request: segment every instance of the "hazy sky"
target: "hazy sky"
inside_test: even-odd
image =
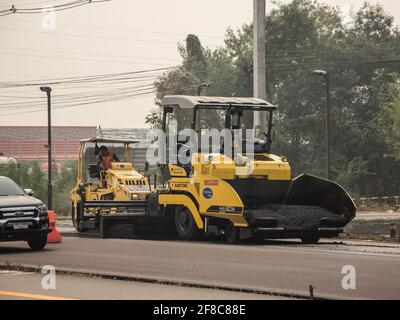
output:
[[[214,47],[223,44],[224,31],[229,27],[236,28],[252,20],[252,0],[112,0],[112,1],[84,6],[56,13],[56,30],[43,30],[41,26],[42,14],[11,15],[0,17],[0,81],[16,81],[48,78],[69,77],[142,70],[179,64],[180,58],[176,48],[177,43],[184,40],[186,33],[193,33],[199,36],[204,46]],[[154,106],[154,95],[136,99],[56,110],[53,113],[53,125],[100,125],[104,127],[144,127],[144,117]],[[38,112],[4,117],[5,110],[0,109],[0,125],[46,125],[46,112]],[[36,0],[0,0],[0,10],[9,8],[13,4],[21,8],[30,8],[50,4],[62,4],[71,0],[44,1]],[[323,0],[327,4],[339,6],[344,12],[349,12],[352,5],[356,11],[365,0]],[[396,0],[369,1],[382,3],[386,10],[395,16],[397,24],[400,20],[400,2]],[[9,101],[9,96],[19,95],[21,91],[2,89],[0,93],[0,105],[4,106]],[[24,96],[42,97],[40,90],[30,90]],[[267,0],[267,7],[271,7],[271,1]]]

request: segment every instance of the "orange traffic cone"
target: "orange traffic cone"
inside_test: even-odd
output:
[[[57,243],[62,242],[62,240],[60,234],[56,228],[56,215],[54,211],[53,210],[49,210],[48,212],[49,220],[49,227],[53,230],[48,234],[47,241],[49,243]]]

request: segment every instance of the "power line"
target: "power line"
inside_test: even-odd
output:
[[[350,59],[345,57],[345,55],[331,54],[325,54],[319,55],[310,53],[306,55],[296,54],[274,54],[270,54],[269,57],[270,59],[274,59],[278,61],[283,60],[311,60],[314,62],[320,60],[325,60],[330,58],[340,59],[340,63],[344,62],[348,63],[352,62],[359,63],[360,60],[356,57]],[[10,53],[4,52],[0,54],[0,55],[19,56],[23,56],[37,58],[55,59],[64,60],[79,61],[100,62],[122,64],[145,64],[149,65],[162,66],[162,64],[128,61],[120,61],[100,59],[69,57],[49,56],[32,54],[14,53]],[[400,54],[400,50],[393,49],[391,50],[387,50],[387,53],[392,53],[398,55]],[[376,55],[370,55],[371,59],[364,62],[380,62],[381,60],[374,61]],[[38,51],[61,52],[65,52],[58,50],[47,50],[33,49]],[[75,54],[79,54],[79,52],[69,52]],[[288,61],[284,64],[290,63],[292,61]],[[93,54],[95,55],[102,56],[101,54]],[[327,63],[335,62],[334,60]],[[15,48],[18,49],[24,49],[22,48]]]
[[[86,91],[82,92],[52,95],[52,100],[59,102],[69,102],[75,100],[84,101],[82,100],[95,97],[110,96],[120,94],[139,92],[144,91],[150,89],[154,89],[153,83],[148,83],[140,85],[126,87],[122,88],[111,88],[108,90]],[[13,97],[14,100],[30,99],[27,101],[6,102],[4,101],[0,103],[0,109],[4,109],[23,108],[27,106],[30,106],[42,103],[41,102],[44,98],[39,96],[33,97],[20,96],[22,97]]]
[[[61,23],[57,22],[57,25],[71,27],[80,28],[84,28],[100,30],[120,31],[127,32],[147,33],[150,34],[171,35],[176,36],[186,36],[190,33],[169,32],[161,31],[148,30],[144,30],[127,28],[119,28],[100,26],[93,26],[81,24],[77,24]],[[197,34],[202,38],[207,38],[224,39],[224,37],[215,35]],[[37,21],[30,20],[26,19],[16,19],[12,21],[18,21],[32,23],[37,23]]]
[[[62,78],[49,79],[28,81],[0,82],[0,90],[7,90],[9,95],[9,88],[23,89],[24,95],[19,97],[10,95],[3,96],[7,99],[11,97],[13,101],[0,101],[0,110],[2,110],[0,117],[4,117],[25,114],[47,110],[42,96],[26,95],[26,89],[36,93],[36,88],[44,83],[53,85],[55,94],[53,96],[54,109],[62,109],[114,101],[126,100],[149,95],[155,93],[154,86],[154,80],[165,71],[170,70],[175,67],[168,67],[164,68],[160,68],[127,72]],[[95,89],[82,91],[83,88],[88,86]],[[13,110],[18,112],[5,113],[4,112]],[[64,93],[57,94],[59,91]],[[67,92],[73,90],[73,92]]]
[[[279,49],[273,48],[268,52],[268,58],[291,59],[325,59],[329,57],[337,58],[348,57],[343,53],[336,53],[329,49],[323,49],[315,50],[311,52],[300,50],[286,50],[281,53]],[[105,56],[126,58],[133,59],[148,59],[151,57],[141,57],[125,55],[106,54],[90,52],[74,51],[57,50],[49,49],[40,49],[24,47],[5,46],[1,46],[1,48],[9,49],[22,50],[30,50],[44,52],[49,52],[70,54],[74,54],[96,56]],[[387,49],[386,48],[385,53],[389,54],[393,54],[400,55],[400,46],[399,48]],[[173,61],[177,60],[173,58],[155,58],[154,59],[158,60]],[[366,57],[371,57],[376,58],[377,55],[370,54]],[[379,53],[379,57],[382,55]]]
[[[14,53],[10,53],[0,52],[0,55],[15,56],[19,56],[35,58],[47,59],[60,60],[78,61],[99,62],[117,64],[123,64],[130,65],[134,64],[139,65],[143,65],[143,64],[155,66],[165,66],[162,64],[150,63],[146,62],[142,62],[122,61],[109,60],[99,59],[86,58],[70,57],[51,56],[32,54]]]
[[[67,54],[87,55],[94,56],[103,56],[116,57],[134,59],[149,59],[160,60],[171,61],[175,61],[178,60],[174,58],[170,58],[162,57],[164,58],[148,57],[142,57],[125,55],[97,53],[92,52],[72,51],[59,50],[47,49],[40,49],[24,47],[5,46],[1,46],[0,48],[10,49],[21,50],[30,50],[44,52],[64,53]]]
[[[92,81],[112,79],[124,77],[131,77],[128,79],[137,79],[142,77],[146,77],[148,74],[162,72],[176,68],[176,65],[171,67],[167,67],[135,71],[119,73],[100,74],[96,75],[83,76],[71,77],[57,78],[43,79],[22,81],[4,82],[0,82],[0,89],[2,88],[34,86],[39,86],[45,84],[51,85],[64,84],[76,83]]]
[[[86,105],[95,104],[106,102],[122,100],[131,99],[135,97],[143,96],[151,94],[153,94],[157,91],[151,91],[142,93],[136,94],[134,94],[127,96],[115,98],[105,99],[94,101],[84,103],[80,103],[59,107],[55,107],[52,109],[59,109],[70,108],[78,106]],[[23,114],[33,113],[37,112],[46,111],[46,107],[42,108],[28,111],[18,112],[14,113],[0,114],[0,117],[4,117]]]
[[[2,30],[15,31],[20,32],[33,33],[50,35],[61,36],[59,35],[73,37],[88,38],[104,40],[127,41],[144,43],[148,43],[168,45],[172,45],[176,46],[178,42],[166,41],[154,40],[136,39],[124,37],[96,36],[98,35],[88,35],[72,33],[60,33],[62,32],[51,33],[44,31],[28,30],[12,28],[2,27]],[[218,46],[218,44],[214,44],[210,43],[209,45],[216,46]]]
[[[39,4],[43,4],[44,1],[43,0],[41,1],[31,1],[22,3],[18,3],[19,6],[36,5]],[[7,6],[3,6],[1,7],[5,7]],[[7,7],[8,9],[8,6]]]
[[[111,1],[112,0],[77,0],[75,1],[74,1],[58,5],[36,8],[18,8],[14,5],[12,5],[10,9],[8,9],[0,10],[0,16],[8,15],[13,14],[34,14],[43,13],[44,10],[48,9],[48,11],[53,11],[51,12],[67,10],[85,5],[95,3]]]
[[[108,90],[87,91],[81,92],[76,92],[64,94],[57,94],[52,96],[52,100],[59,102],[82,101],[86,99],[91,99],[95,97],[104,97],[122,94],[126,94],[140,92],[145,91],[149,89],[154,89],[154,85],[150,83],[137,86],[128,87],[122,88],[112,88]],[[0,109],[4,109],[23,108],[37,104],[41,104],[43,97],[31,97],[33,98],[21,97],[17,102],[15,98],[13,102],[4,102],[0,103]],[[21,101],[21,99],[30,99],[27,101]]]
[[[75,83],[97,81],[113,81],[117,79],[125,80],[126,79],[139,80],[143,80],[155,77],[157,76],[156,72],[161,72],[175,68],[173,67],[166,68],[162,68],[145,71],[144,75],[139,75],[143,72],[140,71],[136,72],[114,73],[110,74],[95,75],[89,76],[65,77],[61,78],[46,78],[34,80],[20,81],[6,81],[0,82],[0,85],[25,86],[34,86],[44,84],[54,84]],[[149,75],[146,75],[148,71]],[[155,73],[154,75],[151,73]]]
[[[61,36],[59,35],[66,36],[84,38],[90,38],[104,40],[128,41],[135,42],[151,43],[158,44],[172,45],[176,46],[177,42],[163,41],[151,40],[137,39],[122,37],[97,36],[95,35],[88,35],[72,33],[60,33],[62,32],[51,33],[43,31],[27,30],[12,28],[2,27],[2,30],[15,31],[20,32],[33,33],[50,35]]]
[[[75,98],[64,100],[53,99],[53,103],[57,108],[74,105],[72,106],[82,105],[95,102],[101,100],[105,99],[108,101],[114,100],[116,98],[135,96],[143,94],[147,94],[149,91],[153,92],[154,88],[148,87],[149,88],[144,88],[140,90],[136,90],[130,91],[120,92],[113,94],[93,95],[82,98]],[[25,111],[29,109],[41,107],[39,108],[45,108],[44,100],[41,101],[38,101],[33,104],[22,107],[3,107],[2,109],[4,110],[17,109],[21,110],[22,109]]]
[[[354,59],[354,60],[345,61],[347,60],[339,61],[325,61],[321,62],[317,61],[315,62],[299,63],[290,65],[286,64],[275,64],[271,65],[272,70],[285,71],[294,71],[307,68],[310,69],[313,67],[317,67],[321,65],[322,62],[325,67],[359,67],[365,65],[379,65],[396,64],[400,64],[400,59],[375,60],[358,60]]]

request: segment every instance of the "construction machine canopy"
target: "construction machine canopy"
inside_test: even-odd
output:
[[[224,97],[195,96],[173,95],[166,95],[162,100],[162,104],[165,108],[166,106],[173,107],[179,107],[185,109],[193,109],[198,107],[205,108],[209,107],[214,108],[218,107],[225,108],[232,106],[237,107],[250,108],[266,110],[274,110],[277,108],[270,103],[264,100],[257,98]]]
[[[79,142],[84,143],[88,142],[93,143],[97,143],[122,144],[135,144],[140,142],[138,141],[133,140],[115,139],[99,138],[91,137],[93,138],[83,139]]]
[[[132,163],[134,149],[132,145],[139,143],[139,141],[126,139],[115,139],[101,138],[91,137],[93,138],[82,139],[80,142],[79,156],[78,163],[78,179],[84,182],[90,182],[90,173],[85,169],[89,169],[89,167],[97,167],[100,160],[99,157],[100,148],[106,147],[109,152],[115,156],[114,162],[119,162]]]
[[[163,109],[162,128],[165,132],[168,130],[170,121],[174,121],[177,129],[180,131],[186,128],[190,128],[198,134],[199,142],[206,129],[216,129],[220,131],[224,129],[232,130],[232,136],[234,130],[242,130],[242,133],[246,134],[246,130],[254,130],[254,143],[263,147],[258,152],[268,153],[272,142],[273,113],[276,107],[270,103],[262,99],[257,98],[196,96],[174,95],[167,95],[162,100]],[[263,125],[259,125],[253,126],[253,119],[257,115]],[[265,139],[261,140],[262,135]]]

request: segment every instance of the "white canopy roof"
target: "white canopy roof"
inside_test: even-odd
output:
[[[139,141],[126,139],[113,139],[103,138],[91,137],[93,138],[89,138],[80,140],[81,143],[87,142],[98,143],[109,143],[134,144],[139,143]]]
[[[193,108],[197,106],[226,106],[233,105],[247,107],[251,107],[251,106],[264,108],[274,108],[274,106],[268,102],[264,100],[257,98],[226,97],[195,96],[173,95],[166,95],[162,100],[162,106],[178,106],[182,108]]]

